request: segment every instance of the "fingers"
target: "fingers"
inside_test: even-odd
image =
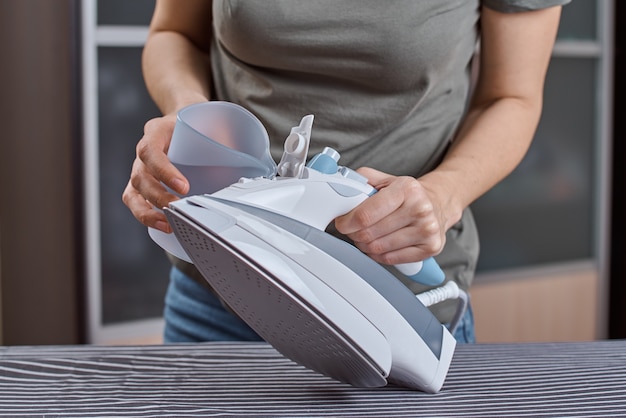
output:
[[[356,171],[367,178],[369,184],[378,190],[385,187],[395,180],[397,177],[380,171],[369,167],[362,167],[356,170]]]
[[[335,221],[335,225],[340,232],[346,235],[350,235],[355,234],[359,241],[367,242],[376,238],[376,234],[367,236],[374,231],[368,230],[363,230],[371,227],[382,220],[402,205],[402,197],[385,191],[381,197],[380,192],[366,200],[355,209],[342,216],[338,217]],[[368,179],[368,183],[379,191],[392,184],[396,177],[387,174],[371,168],[364,167],[357,170],[358,173],[364,176]]]
[[[354,240],[357,247],[378,261],[387,264],[394,264],[410,262],[421,260],[437,254],[442,250],[445,240],[445,236],[433,211],[428,209],[422,210],[417,210],[407,202],[403,206],[377,223],[349,235]]]
[[[358,170],[361,174],[366,175],[372,185],[379,188],[378,192],[349,213],[336,219],[335,224],[337,230],[352,239],[357,247],[377,261],[386,264],[396,264],[421,260],[440,253],[445,243],[445,233],[439,220],[436,208],[431,201],[426,191],[417,180],[411,177],[396,177],[374,170]]]
[[[173,232],[163,212],[155,209],[155,207],[146,200],[132,185],[130,180],[123,193],[122,198],[123,201],[130,210],[134,217],[145,226],[154,228],[167,233]]]
[[[385,188],[366,200],[354,209],[346,214],[337,218],[335,222],[337,229],[342,233],[348,235],[353,239],[360,242],[369,242],[379,237],[383,234],[383,230],[391,227],[394,222],[396,229],[403,226],[401,219],[388,219],[389,216],[400,209],[404,201],[404,197]]]
[[[147,202],[159,209],[166,207],[172,201],[178,199],[178,196],[168,191],[162,183],[148,171],[142,160],[136,159],[133,164],[130,181],[129,182],[131,187]]]
[[[170,161],[167,155],[175,124],[175,119],[169,116],[160,118],[156,118],[147,122],[144,128],[144,135],[138,143],[136,149],[137,157],[143,164],[145,171],[137,171],[137,174],[148,174],[177,193],[182,194],[186,194],[189,190],[189,184],[187,180],[180,172]],[[143,191],[138,181],[131,177],[135,186],[143,195]]]
[[[122,195],[122,200],[140,222],[145,225],[169,233],[171,229],[164,214],[160,209],[164,208],[172,201],[178,199],[176,195],[167,190],[165,186],[182,195],[187,193],[189,189],[188,182],[175,166],[168,160],[167,153],[174,127],[175,119],[171,117],[163,117],[150,120],[144,127],[144,135],[138,143],[136,149],[137,156],[133,164],[129,181]]]

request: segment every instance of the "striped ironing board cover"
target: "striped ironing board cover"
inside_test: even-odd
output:
[[[214,343],[153,346],[49,346],[0,348],[0,416],[62,416],[66,417],[123,416],[129,417],[164,416],[258,416],[321,417],[325,416],[380,417],[404,416],[409,417],[472,417],[554,416],[609,417],[626,416],[626,340],[610,340],[578,343],[484,344],[458,346],[447,379],[441,392],[434,395],[393,387],[361,390],[325,377],[290,362],[265,343]]]

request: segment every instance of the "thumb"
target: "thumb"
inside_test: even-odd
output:
[[[367,178],[370,185],[379,190],[384,187],[390,184],[395,177],[396,176],[391,175],[375,169],[368,167],[362,167],[355,170],[360,174]]]

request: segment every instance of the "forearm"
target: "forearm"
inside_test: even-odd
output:
[[[460,218],[462,210],[504,178],[517,166],[527,151],[535,133],[541,112],[544,82],[558,26],[561,8],[557,7],[530,12],[510,14],[499,13],[483,7],[481,16],[482,34],[479,75],[470,109],[441,165],[419,180],[440,203],[446,231]]]
[[[208,100],[210,96],[210,63],[207,54],[199,49],[188,39],[180,33],[172,31],[158,31],[150,34],[145,46],[142,59],[144,77],[149,93],[163,114],[172,114],[187,105]]]
[[[518,98],[503,98],[492,102],[476,106],[471,109],[443,161],[437,168],[419,179],[425,188],[440,200],[446,231],[460,219],[462,211],[478,198],[511,173],[525,155],[534,135],[541,111],[541,100],[526,101]]]

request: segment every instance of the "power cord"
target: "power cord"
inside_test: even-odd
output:
[[[467,309],[469,302],[469,297],[467,293],[458,287],[455,281],[448,281],[445,285],[422,293],[417,295],[416,296],[425,307],[431,306],[449,299],[458,299],[459,305],[455,314],[448,327],[450,332],[454,333]]]

